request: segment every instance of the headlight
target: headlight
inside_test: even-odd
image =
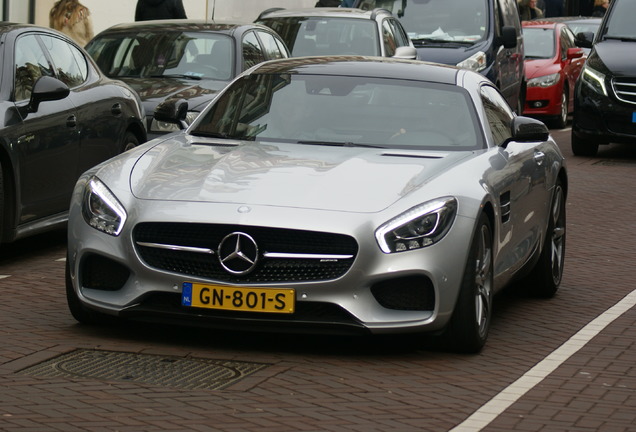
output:
[[[160,121],[153,118],[151,121],[150,132],[159,133],[165,133],[174,132],[182,129],[177,124],[168,122]],[[186,122],[188,126],[195,120],[199,113],[194,111],[189,111],[186,116]]]
[[[457,202],[455,198],[445,197],[419,205],[380,226],[376,231],[376,238],[381,249],[385,253],[391,253],[423,248],[439,241],[449,230],[456,214]]]
[[[458,67],[472,70],[478,72],[484,70],[486,67],[486,55],[483,51],[479,51],[467,59],[457,64]]]
[[[109,189],[97,178],[93,177],[88,183],[85,190],[82,207],[82,213],[85,220],[90,226],[109,235],[118,236],[122,229],[127,218],[126,211]]]
[[[582,81],[590,87],[595,91],[602,94],[606,96],[608,95],[605,83],[605,78],[606,78],[604,74],[586,65],[583,69],[581,76]]]
[[[527,83],[527,87],[549,87],[555,85],[559,82],[560,77],[560,73],[553,73],[555,74],[547,75],[530,79]]]

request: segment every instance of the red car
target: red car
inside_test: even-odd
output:
[[[525,49],[525,72],[527,84],[526,98],[523,115],[545,119],[550,121],[552,127],[559,128],[564,128],[567,123],[568,115],[573,109],[574,86],[585,61],[584,51],[575,45],[575,36],[565,24],[538,20],[522,22]]]

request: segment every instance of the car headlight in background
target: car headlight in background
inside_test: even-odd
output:
[[[486,55],[483,51],[479,51],[470,57],[456,65],[461,68],[468,69],[479,72],[485,69],[487,64],[486,59]]]
[[[160,121],[153,118],[151,121],[150,132],[157,133],[168,133],[177,131],[182,129],[178,124],[162,121]],[[199,114],[199,112],[193,111],[188,111],[185,122],[189,125],[194,121]]]
[[[593,89],[593,90],[606,96],[608,95],[605,83],[605,75],[592,68],[588,65],[585,65],[581,74],[581,78],[583,82]]]
[[[127,214],[124,208],[108,188],[97,178],[93,176],[86,186],[82,207],[82,213],[85,220],[90,226],[109,235],[118,236],[122,229],[127,218]]]
[[[537,77],[530,79],[527,83],[527,87],[549,87],[555,85],[559,82],[560,76],[558,72],[553,74]]]
[[[385,253],[392,253],[418,249],[431,245],[439,241],[448,232],[456,215],[457,205],[456,198],[446,197],[419,205],[380,226],[376,231],[376,238],[381,249]]]

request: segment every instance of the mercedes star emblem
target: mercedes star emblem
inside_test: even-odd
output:
[[[256,266],[258,259],[258,248],[254,239],[247,234],[240,232],[233,232],[225,237],[221,242],[218,248],[218,255],[220,263],[225,270],[233,274],[242,275],[250,273]]]

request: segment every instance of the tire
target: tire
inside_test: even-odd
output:
[[[571,136],[571,146],[573,154],[577,156],[593,157],[597,155],[599,144],[597,143],[579,138],[572,130]]]
[[[568,83],[565,83],[561,98],[561,109],[560,113],[554,121],[553,126],[558,129],[562,129],[566,127],[569,112],[568,105],[569,100],[567,91],[566,87]]]
[[[72,315],[77,321],[83,324],[92,325],[107,324],[115,321],[115,318],[106,315],[93,310],[89,309],[82,305],[74,289],[70,275],[70,267],[69,260],[67,257],[65,270],[66,290],[67,304]]]
[[[127,131],[122,142],[120,149],[122,153],[127,151],[139,145],[139,141],[135,135],[131,132]]]
[[[560,179],[555,185],[554,192],[550,209],[549,219],[542,251],[537,263],[529,275],[525,279],[524,284],[530,294],[538,297],[549,298],[555,295],[560,285],[563,275],[566,241],[566,212],[565,193]]]
[[[2,165],[0,163],[0,244],[2,243],[4,230],[5,220],[5,205],[4,198],[5,200],[4,182]]]
[[[443,336],[453,351],[464,353],[476,353],[480,351],[487,340],[492,316],[493,294],[493,255],[492,250],[493,240],[491,224],[486,215],[482,214],[479,218],[470,249],[462,280],[459,296],[449,324]]]

